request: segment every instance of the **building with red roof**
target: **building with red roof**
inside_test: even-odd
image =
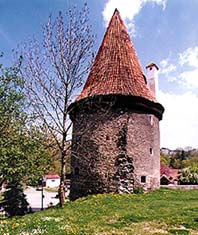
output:
[[[160,154],[159,131],[159,120],[161,120],[164,110],[163,106],[157,102],[155,95],[155,78],[158,68],[154,63],[146,67],[150,74],[146,79],[141,67],[134,47],[131,41],[126,28],[118,10],[116,9],[112,17],[84,87],[82,91],[75,101],[69,107],[70,113],[70,117],[73,123],[72,157],[71,162],[72,173],[71,176],[71,186],[70,199],[74,200],[79,197],[95,193],[111,192],[126,193],[132,193],[135,187],[140,186],[147,190],[152,190],[160,187]]]
[[[58,174],[54,173],[49,173],[45,175],[44,178],[44,186],[50,188],[54,188],[59,187],[60,183],[60,176]]]
[[[161,185],[177,184],[179,180],[179,178],[181,175],[181,169],[174,169],[162,164],[160,168],[160,181]]]

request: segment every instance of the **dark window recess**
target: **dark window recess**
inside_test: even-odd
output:
[[[76,175],[79,175],[79,168],[77,166],[74,170],[74,174]]]
[[[81,140],[81,136],[77,136],[76,139],[77,142],[80,142]]]
[[[146,176],[141,176],[141,183],[146,183]]]
[[[150,67],[150,70],[152,70],[152,67]]]
[[[151,147],[150,149],[150,153],[152,156],[153,152],[153,149]]]
[[[111,139],[110,138],[107,134],[106,139],[107,140]]]

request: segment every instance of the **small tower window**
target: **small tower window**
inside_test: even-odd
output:
[[[111,139],[110,138],[107,134],[106,139],[107,140]]]
[[[150,115],[150,124],[153,125],[153,121],[154,119],[153,115]]]
[[[152,67],[148,68],[151,70],[152,70]]]
[[[120,110],[120,114],[123,114],[125,112],[122,110]]]
[[[141,176],[141,183],[146,183],[146,176]]]
[[[81,141],[81,136],[77,136],[76,139],[77,143]]]
[[[153,155],[153,148],[150,148],[150,154]]]
[[[79,175],[79,168],[77,166],[74,170],[74,173],[76,176]]]

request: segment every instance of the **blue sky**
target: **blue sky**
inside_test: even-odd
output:
[[[132,40],[137,52],[140,62],[145,73],[145,67],[149,62],[154,62],[160,67],[159,76],[159,93],[158,100],[164,105],[165,109],[164,119],[161,122],[161,147],[166,147],[173,148],[190,146],[198,148],[198,39],[198,29],[197,25],[198,19],[198,0],[97,0],[87,0],[90,11],[90,18],[94,33],[97,35],[96,44],[96,50],[100,44],[108,22],[113,13],[114,9],[117,7],[128,28]],[[34,37],[41,39],[42,25],[46,23],[49,15],[57,16],[59,10],[66,11],[75,4],[79,8],[85,1],[75,0],[0,0],[0,51],[4,51],[4,58],[0,61],[6,65],[11,64],[12,58],[12,49],[16,48],[17,44],[25,42]]]

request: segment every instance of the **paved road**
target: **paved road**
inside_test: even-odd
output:
[[[28,202],[33,210],[34,211],[42,210],[41,209],[41,205],[42,196],[41,198],[42,192],[40,191],[36,191],[36,189],[31,187],[29,187],[23,192],[25,193],[27,197],[26,197]],[[43,208],[47,208],[50,204],[51,202],[54,205],[58,204],[59,200],[60,199],[55,198],[55,197],[57,193],[49,192],[44,190],[43,195],[44,193],[43,204]]]

